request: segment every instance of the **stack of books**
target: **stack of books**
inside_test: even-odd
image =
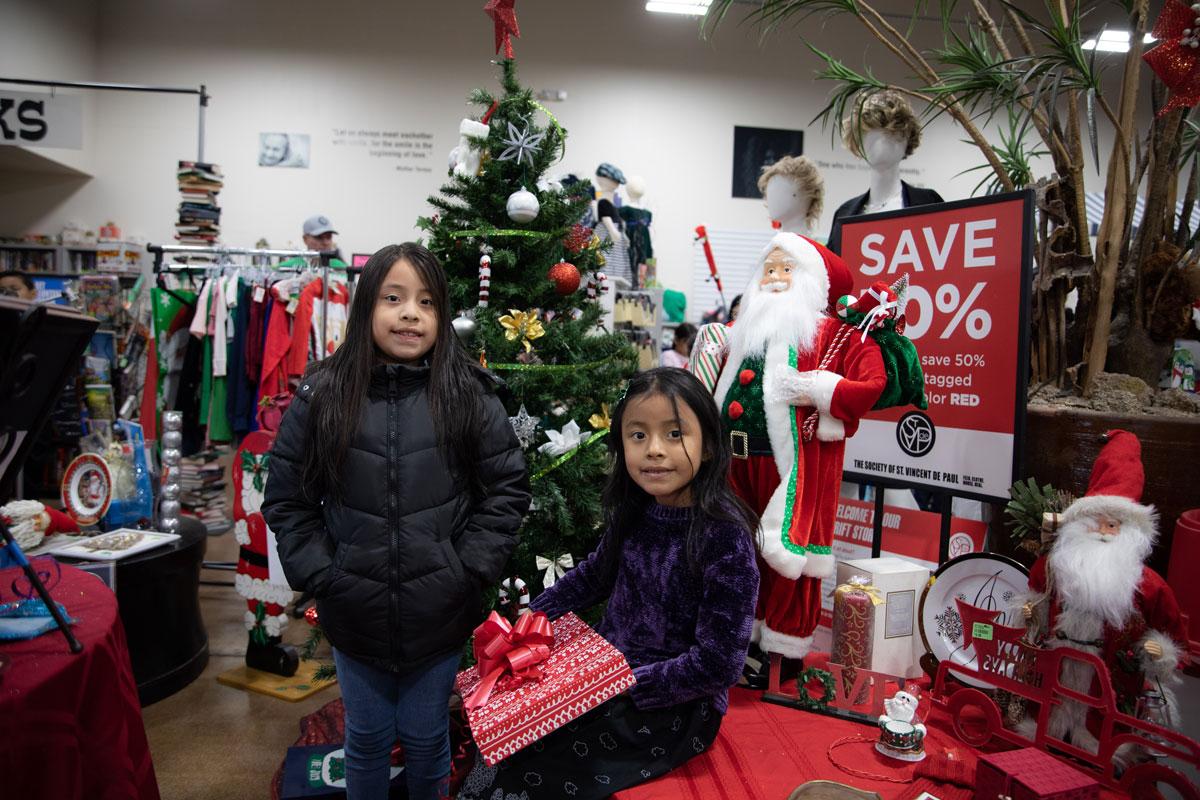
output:
[[[177,175],[181,199],[176,227],[176,239],[183,245],[211,245],[218,241],[220,230],[220,210],[216,198],[223,185],[223,177],[218,165],[205,162],[179,161]]]
[[[180,466],[181,507],[182,513],[196,517],[202,521],[210,533],[222,532],[231,525],[227,502],[224,469],[218,460],[220,453],[215,450],[208,450],[181,459]]]

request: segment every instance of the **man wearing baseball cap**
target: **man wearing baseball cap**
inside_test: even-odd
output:
[[[306,219],[303,224],[303,238],[305,245],[309,250],[320,251],[326,251],[336,249],[333,238],[337,233],[330,219],[324,215],[318,214]]]

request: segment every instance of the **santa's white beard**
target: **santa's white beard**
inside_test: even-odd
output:
[[[254,487],[252,479],[248,475],[242,485],[242,507],[245,514],[249,515],[260,511],[264,498],[263,492],[257,491]]]
[[[1119,534],[1106,540],[1092,530],[1088,520],[1082,519],[1069,522],[1061,527],[1048,557],[1055,592],[1059,600],[1072,615],[1091,615],[1118,629],[1124,625],[1132,612],[1135,593],[1142,576],[1143,562],[1152,548],[1152,541],[1134,525],[1122,524]]]
[[[753,281],[743,298],[736,323],[732,327],[730,338],[731,351],[747,356],[765,354],[768,344],[779,343],[797,347],[800,352],[807,352],[812,349],[827,300],[826,294],[816,277],[802,270],[792,273],[792,285],[788,291],[778,292],[766,291],[759,286],[758,277]]]

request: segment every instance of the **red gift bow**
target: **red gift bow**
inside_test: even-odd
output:
[[[507,673],[523,680],[540,680],[542,674],[538,665],[547,659],[554,641],[554,635],[550,622],[544,613],[527,611],[521,614],[513,626],[494,610],[485,621],[475,629],[474,652],[482,680],[463,705],[467,710],[476,710],[487,703],[498,681]]]
[[[1143,59],[1171,91],[1171,96],[1157,116],[1161,116],[1173,109],[1193,106],[1200,102],[1200,40],[1200,27],[1195,20],[1200,17],[1200,13],[1179,0],[1167,0],[1152,32],[1152,36],[1160,41],[1158,45],[1143,55]]]

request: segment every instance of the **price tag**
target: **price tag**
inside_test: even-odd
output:
[[[288,304],[286,308],[286,312],[290,315],[294,315],[295,312],[298,306],[298,298],[292,298]]]
[[[975,622],[972,627],[972,637],[979,640],[990,641],[993,639],[993,624]]]
[[[260,303],[264,301],[265,295],[265,288],[261,284],[254,287],[253,298],[253,302]]]

